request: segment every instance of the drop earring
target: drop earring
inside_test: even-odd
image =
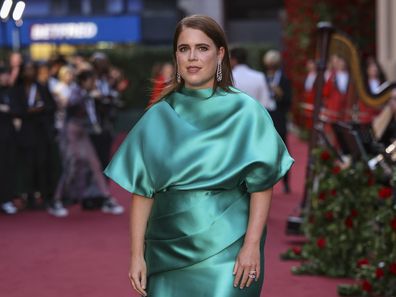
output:
[[[216,78],[217,82],[221,82],[222,80],[222,64],[220,60],[219,60],[217,65]]]
[[[179,72],[177,70],[176,77],[177,83],[181,83],[181,77]]]

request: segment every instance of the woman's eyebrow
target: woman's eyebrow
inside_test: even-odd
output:
[[[211,45],[204,43],[198,43],[200,44],[196,44],[196,46],[205,46],[209,47]]]
[[[194,45],[195,46],[205,46],[210,47],[210,45],[205,43],[199,43]],[[188,47],[191,45],[187,44],[180,44],[176,47],[180,48],[178,47],[188,46]]]

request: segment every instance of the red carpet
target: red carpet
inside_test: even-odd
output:
[[[69,218],[57,219],[42,211],[24,211],[14,216],[0,215],[0,296],[5,297],[114,297],[135,296],[130,288],[127,277],[128,261],[128,219],[127,214],[120,216],[105,215],[98,211],[81,211],[78,206],[72,206]],[[269,225],[269,231],[266,249],[266,278],[262,296],[269,297],[337,297],[336,286],[341,281],[327,278],[292,276],[290,269],[296,262],[282,262],[278,257],[294,240],[301,241],[301,238],[286,236],[284,232],[287,217],[299,203],[302,195],[306,153],[306,146],[291,135],[289,146],[296,163],[291,173],[292,187],[292,195],[282,195],[280,186],[276,187]],[[126,207],[128,204],[128,194],[117,186],[113,185],[112,191]]]

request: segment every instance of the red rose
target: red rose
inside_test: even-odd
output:
[[[322,201],[326,200],[326,193],[324,192],[320,192],[318,198],[320,198],[318,199]]]
[[[377,268],[376,271],[376,278],[379,279],[383,277],[384,275],[384,270],[381,268]]]
[[[330,159],[331,157],[331,156],[329,152],[325,150],[325,151],[322,152],[320,156],[321,160],[326,161]]]
[[[321,249],[324,249],[326,246],[326,239],[324,238],[318,238],[316,242],[317,246]]]
[[[295,255],[301,255],[302,251],[303,250],[299,247],[293,247],[292,250]]]
[[[359,213],[358,212],[356,209],[352,209],[350,215],[352,217],[357,217]]]
[[[388,187],[381,187],[378,191],[378,196],[382,199],[387,199],[391,197],[392,195],[392,188]]]
[[[393,230],[396,231],[396,217],[395,217],[390,221],[390,225]]]
[[[337,194],[337,190],[336,189],[332,189],[330,193],[332,196],[336,196]]]
[[[339,174],[341,170],[342,169],[338,166],[336,166],[332,168],[332,173],[335,175]]]
[[[362,267],[364,265],[369,265],[369,263],[368,259],[364,258],[357,260],[357,264],[356,262],[358,268]]]
[[[345,220],[344,222],[346,227],[349,229],[352,229],[353,227],[353,221],[351,216],[348,216]]]
[[[389,267],[389,271],[393,274],[396,275],[396,262],[392,262],[394,263],[391,263]]]
[[[325,213],[325,217],[328,221],[332,221],[334,219],[334,215],[332,211],[328,211]]]
[[[362,290],[367,291],[365,292],[369,292],[372,291],[372,287],[371,283],[367,280],[364,280],[362,283]]]

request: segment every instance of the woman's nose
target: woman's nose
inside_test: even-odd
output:
[[[196,53],[195,49],[192,49],[189,54],[189,60],[196,60]]]

